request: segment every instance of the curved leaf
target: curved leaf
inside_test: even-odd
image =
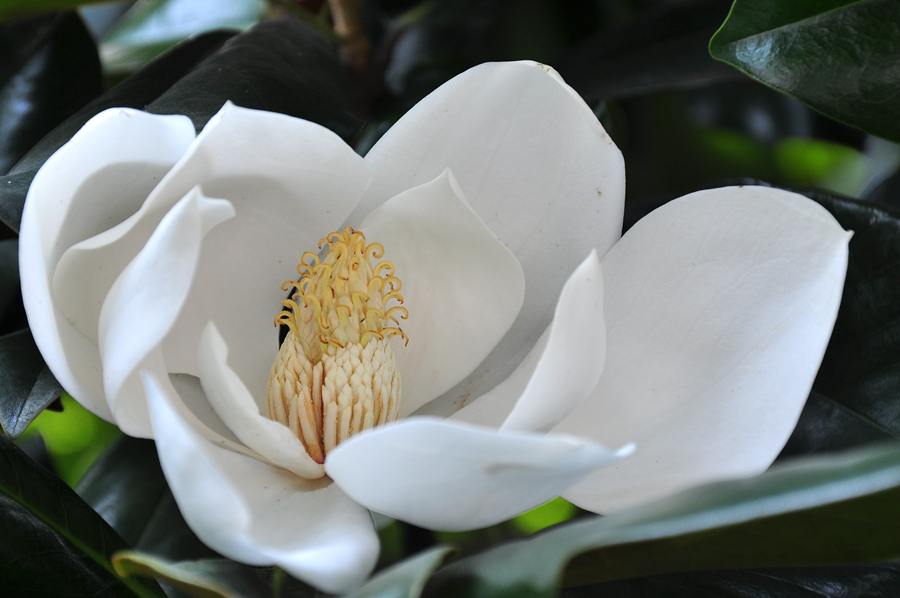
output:
[[[123,107],[142,108],[157,98],[235,33],[219,31],[199,36],[179,45],[97,98],[59,125],[32,147],[7,175],[0,178],[0,219],[16,231],[28,188],[37,171],[49,157],[72,137],[88,120],[101,111],[111,107]]]
[[[900,2],[888,0],[736,0],[727,19],[710,41],[709,50],[713,57],[731,64],[757,80],[793,96],[834,119],[886,138],[900,142],[900,71],[896,68],[900,47],[897,25],[900,21]]]
[[[658,598],[815,598],[884,597],[900,595],[900,565],[889,563],[883,565],[722,571],[660,575],[579,587],[563,590],[561,598]]]
[[[0,173],[5,174],[30,148],[53,128],[102,92],[102,82],[99,58],[93,40],[79,17],[74,13],[63,13],[51,16],[0,25],[0,106]]]
[[[554,528],[525,540],[501,546],[453,564],[438,572],[426,589],[427,596],[553,596],[559,583],[577,585],[667,572],[742,567],[793,566],[889,560],[900,556],[900,514],[895,507],[900,497],[900,445],[893,443],[884,446],[860,449],[839,455],[810,456],[776,467],[756,478],[705,485],[657,502],[605,517],[593,517]]]
[[[269,567],[251,567],[225,559],[173,562],[138,552],[125,551],[115,554],[112,561],[120,575],[154,578],[188,596],[205,598],[324,598],[326,595],[305,584],[287,576],[281,569]]]
[[[0,582],[8,595],[60,597],[92,595],[162,598],[163,594],[155,584],[143,584],[130,579],[121,579],[114,570],[109,559],[115,551],[127,548],[126,542],[65,484],[32,461],[5,437],[0,436],[0,508],[3,512],[0,523]]]
[[[432,547],[413,556],[378,573],[360,589],[350,594],[347,598],[419,598],[428,579],[436,568],[440,566],[455,549],[445,545]]]
[[[160,467],[154,442],[120,435],[98,458],[77,485],[76,491],[132,547],[155,556],[176,560],[216,557],[218,555],[201,543],[189,528],[178,510]]]
[[[828,209],[845,229],[855,231],[850,243],[848,270],[840,309],[833,333],[805,410],[783,454],[787,455],[841,449],[887,439],[900,439],[900,215],[893,210],[873,203],[834,197],[821,193],[805,193]]]

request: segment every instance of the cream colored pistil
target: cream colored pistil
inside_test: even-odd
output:
[[[319,244],[330,243],[329,252],[321,263],[315,254],[306,252],[298,269],[301,279],[284,283],[284,291],[293,286],[297,292],[283,304],[288,308],[277,316],[276,323],[287,325],[290,330],[282,345],[271,371],[267,390],[269,417],[289,427],[316,462],[322,463],[330,450],[353,434],[398,418],[400,397],[400,377],[394,353],[388,340],[393,335],[408,341],[396,318],[407,319],[407,310],[399,305],[387,308],[389,302],[402,303],[401,285],[390,262],[382,261],[372,268],[370,257],[380,258],[384,250],[380,244],[365,245],[365,235],[348,227],[341,233],[332,233]]]

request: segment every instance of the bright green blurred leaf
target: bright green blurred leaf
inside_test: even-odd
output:
[[[713,57],[728,63],[764,83],[799,99],[810,106],[837,120],[889,139],[900,140],[900,70],[897,66],[900,55],[900,2],[892,0],[736,0],[727,19],[710,41],[709,50]]]
[[[571,519],[578,512],[576,506],[561,498],[556,498],[541,506],[526,512],[516,517],[512,520],[514,524],[525,533],[531,534],[545,528]]]
[[[836,455],[807,457],[776,467],[754,478],[701,486],[660,501],[607,516],[581,520],[463,559],[439,571],[428,586],[428,596],[552,597],[561,581],[574,585],[676,571],[704,570],[739,567],[785,566],[888,560],[900,556],[900,511],[896,508],[900,495],[900,444],[890,444]]]
[[[861,152],[847,146],[815,139],[787,138],[779,141],[775,148],[775,157],[781,178],[790,186],[798,188],[818,188],[844,195],[856,197],[864,190],[869,178],[870,166],[867,159]]]
[[[90,413],[67,394],[61,396],[63,411],[44,410],[30,425],[22,438],[27,438],[32,434],[41,434],[56,469],[62,479],[72,487],[77,482],[103,450],[108,445],[120,434],[118,428]]]
[[[246,30],[261,20],[267,12],[266,0],[139,0],[123,17],[101,43],[101,55],[104,71],[109,74],[128,73],[148,62],[175,44],[193,35],[216,29]]]
[[[127,548],[125,542],[86,504],[64,483],[31,460],[9,440],[0,435],[0,509],[3,513],[0,523],[0,584],[6,596],[51,596],[58,597],[93,596],[163,598],[164,594],[155,583],[142,583],[129,579],[121,579],[115,572],[110,561],[113,553]]]

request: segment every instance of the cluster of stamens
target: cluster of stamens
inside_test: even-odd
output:
[[[281,290],[295,292],[282,303],[285,308],[275,319],[275,323],[287,326],[289,330],[270,373],[267,393],[269,417],[290,427],[314,460],[322,464],[329,450],[354,433],[396,419],[399,410],[400,376],[388,338],[399,336],[408,344],[408,338],[400,328],[399,321],[408,318],[408,311],[402,306],[401,283],[391,262],[381,260],[373,267],[370,260],[379,260],[385,252],[380,243],[367,244],[364,233],[348,228],[330,234],[319,242],[319,250],[327,243],[330,247],[323,260],[311,252],[304,253],[297,268],[299,279],[285,282]]]

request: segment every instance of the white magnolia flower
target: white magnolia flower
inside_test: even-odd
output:
[[[189,119],[117,108],[97,115],[44,165],[31,186],[22,220],[20,246],[24,298],[35,339],[56,377],[83,405],[131,435],[155,438],[164,471],[185,519],[204,542],[228,557],[255,565],[274,564],[329,592],[357,587],[373,569],[379,548],[368,508],[436,529],[471,529],[500,521],[561,494],[584,508],[605,513],[715,479],[756,474],[771,464],[793,428],[820,362],[840,303],[849,236],[824,209],[800,196],[772,189],[744,187],[699,192],[672,202],[643,219],[620,241],[625,175],[620,153],[582,100],[550,69],[531,63],[481,65],[448,82],[405,115],[363,159],[331,132],[308,121],[226,105],[196,137]],[[297,319],[281,354],[274,319],[302,261]],[[319,239],[349,224],[367,235],[332,236],[331,258],[313,255]],[[397,415],[400,419],[334,444],[333,439]],[[335,358],[325,374],[311,369],[323,349]],[[387,278],[402,280],[403,312]],[[319,260],[349,260],[338,277],[339,266],[314,267]],[[304,384],[289,378],[307,356]],[[331,366],[342,358],[350,378]],[[267,400],[270,371],[278,382]]]

